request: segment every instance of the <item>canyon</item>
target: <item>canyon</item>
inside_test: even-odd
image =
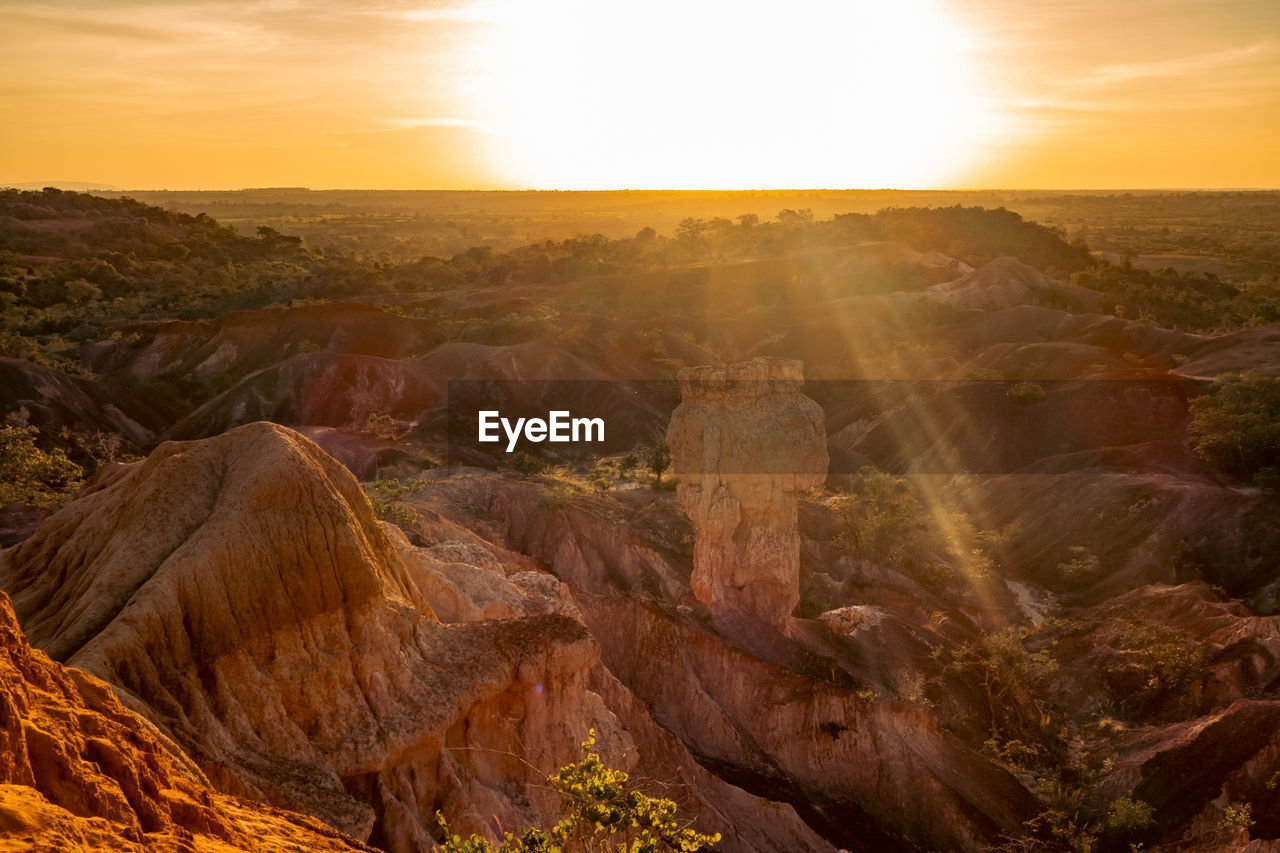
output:
[[[563,806],[546,777],[579,759],[588,736],[602,759],[729,851],[1129,850],[1177,851],[1280,850],[1280,574],[1275,487],[1220,470],[1195,449],[1195,403],[1235,371],[1280,376],[1280,323],[1203,334],[1124,315],[1077,278],[1012,257],[975,257],[959,235],[928,250],[887,239],[798,247],[775,256],[549,279],[487,278],[427,290],[223,310],[206,317],[137,317],[74,350],[89,378],[29,359],[0,356],[0,409],[85,464],[85,481],[48,504],[2,508],[0,564],[0,849],[433,851],[446,843],[436,813],[464,838],[554,826]],[[450,383],[463,381],[521,411],[607,412],[608,442],[589,451],[536,442],[458,457],[448,434]],[[1040,232],[1061,261],[1075,250]]]

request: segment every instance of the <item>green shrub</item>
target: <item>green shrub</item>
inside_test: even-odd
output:
[[[1170,702],[1200,679],[1209,656],[1207,649],[1167,625],[1141,618],[1130,618],[1117,621],[1118,635],[1114,643],[1117,648],[1137,652],[1136,658],[1107,671],[1106,680],[1114,696],[1140,716],[1152,709],[1167,713],[1176,710]]]
[[[524,450],[520,450],[511,455],[506,466],[519,473],[528,475],[542,473],[547,466],[539,457]]]
[[[83,472],[79,466],[70,461],[62,450],[44,451],[35,444],[40,431],[36,427],[8,425],[0,428],[0,504],[24,504],[45,507],[53,506],[61,502],[80,485]]]
[[[1042,401],[1046,395],[1044,388],[1039,384],[1031,382],[1019,382],[1009,387],[1006,391],[1006,398],[1017,405],[1029,405]]]
[[[1149,803],[1126,796],[1114,801],[1108,806],[1104,824],[1107,831],[1120,836],[1129,836],[1141,833],[1154,825],[1154,809]]]
[[[1192,448],[1202,458],[1222,471],[1247,477],[1268,468],[1280,468],[1280,378],[1264,376],[1258,372],[1249,371],[1237,374],[1224,374],[1216,378],[1209,393],[1191,401],[1190,407],[1192,418],[1188,432]]]
[[[671,453],[665,441],[665,437],[658,435],[641,450],[645,468],[654,475],[654,489],[662,489],[662,474],[669,466],[671,462]]]
[[[1052,719],[1046,697],[1049,681],[1058,668],[1058,662],[1046,651],[1029,651],[1023,643],[1030,633],[1026,628],[1010,627],[998,632],[981,634],[976,640],[967,641],[952,651],[949,669],[958,673],[965,682],[982,689],[993,731],[1020,732],[1033,737],[1040,736]]]
[[[681,851],[688,853],[710,850],[720,839],[720,834],[704,835],[680,824],[676,816],[677,805],[669,799],[655,799],[628,787],[629,776],[625,772],[607,767],[592,748],[595,744],[594,729],[582,746],[584,757],[581,761],[565,766],[545,780],[561,798],[561,819],[549,830],[530,828],[517,835],[509,832],[496,844],[478,835],[465,839],[450,833],[447,821],[440,813],[436,815],[446,835],[442,848],[445,853],[585,853],[592,850],[601,853],[656,853],[660,851]]]
[[[403,527],[415,524],[418,520],[418,512],[400,503],[405,498],[417,492],[423,487],[419,482],[406,482],[396,479],[387,479],[361,484],[378,519]]]
[[[1218,829],[1237,827],[1250,828],[1255,822],[1252,816],[1252,807],[1249,803],[1239,804],[1231,803],[1224,808],[1218,823]]]
[[[1068,559],[1059,563],[1057,567],[1059,578],[1064,582],[1073,586],[1087,586],[1099,580],[1102,575],[1102,569],[1099,557],[1082,546],[1071,546],[1068,550]]]

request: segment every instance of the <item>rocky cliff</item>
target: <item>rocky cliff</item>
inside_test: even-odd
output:
[[[220,851],[361,851],[369,849],[316,820],[215,792],[197,769],[143,720],[122,706],[109,685],[84,672],[59,665],[27,644],[7,596],[0,592],[0,848],[9,851],[154,851],[160,853],[197,850]]]

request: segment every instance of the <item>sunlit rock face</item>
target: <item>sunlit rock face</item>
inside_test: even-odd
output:
[[[746,362],[720,366],[686,368],[678,373],[683,401],[672,415],[667,434],[680,500],[697,528],[691,583],[695,596],[718,615],[747,615],[771,624],[784,624],[799,601],[799,537],[797,523],[798,493],[824,484],[828,463],[822,408],[803,394],[803,365],[798,360],[759,358]]]
[[[559,805],[543,784],[546,770],[575,760],[582,733],[594,728],[604,742],[624,743],[611,716],[585,685],[599,653],[581,623],[546,606],[526,617],[518,588],[502,579],[478,577],[452,557],[449,564],[411,548],[398,532],[378,521],[354,476],[302,435],[274,424],[252,423],[211,439],[163,443],[147,460],[109,470],[20,545],[0,553],[0,582],[32,642],[52,657],[104,679],[188,754],[216,788],[316,816],[334,828],[393,853],[431,851],[438,808],[464,832],[547,823]]]

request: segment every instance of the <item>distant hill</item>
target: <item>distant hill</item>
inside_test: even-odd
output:
[[[109,184],[80,181],[38,181],[11,183],[0,183],[0,186],[23,190],[40,190],[46,187],[56,187],[63,190],[86,192],[90,191],[107,192],[121,191],[119,187]]]

